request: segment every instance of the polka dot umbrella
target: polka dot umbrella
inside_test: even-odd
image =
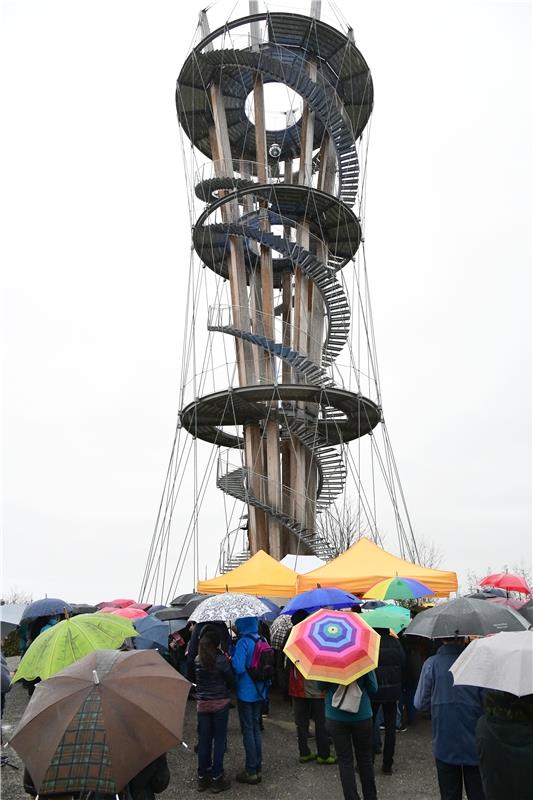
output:
[[[327,681],[347,685],[368,672],[377,667],[380,641],[380,636],[357,614],[350,612],[321,609],[293,627],[283,652],[287,655],[306,679]]]

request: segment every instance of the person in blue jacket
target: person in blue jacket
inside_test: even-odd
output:
[[[248,672],[251,663],[256,641],[260,638],[258,631],[259,622],[257,617],[244,617],[236,620],[236,627],[238,638],[232,658],[232,666],[235,674],[236,684],[237,703],[244,748],[245,752],[245,769],[236,775],[236,780],[241,783],[256,784],[261,782],[262,774],[261,710],[268,697],[268,681],[253,681]]]
[[[373,732],[371,695],[376,693],[378,686],[375,669],[356,680],[362,695],[361,696],[358,712],[353,713],[338,709],[332,705],[332,698],[339,685],[323,682],[318,684],[325,693],[325,713],[328,731],[332,738],[337,756],[340,777],[344,800],[360,800],[356,784],[354,754],[361,782],[363,800],[377,800],[377,793],[373,762]]]
[[[483,692],[480,688],[460,685],[455,686],[450,668],[466,646],[463,638],[444,640],[435,655],[428,658],[423,665],[414,700],[415,707],[422,711],[431,711],[432,727],[432,746],[436,764],[441,800],[461,800],[464,786],[468,800],[485,800],[479,769],[479,759],[476,747],[475,736],[476,725],[483,712]]]

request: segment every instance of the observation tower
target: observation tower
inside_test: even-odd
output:
[[[261,549],[280,560],[287,552],[316,555],[326,559],[338,554],[318,520],[343,494],[349,470],[346,446],[372,437],[374,429],[383,421],[365,268],[358,270],[355,263],[362,245],[360,144],[373,107],[373,85],[369,68],[354,41],[353,31],[321,20],[321,2],[311,2],[310,14],[263,11],[251,0],[247,14],[211,30],[206,11],[200,14],[198,43],[191,49],[177,79],[176,106],[185,151],[189,153],[188,186],[192,234],[189,306],[186,327],[178,429],[142,590],[161,583],[161,552],[165,547],[180,469],[179,442],[184,437],[213,446],[209,486],[197,477],[194,489],[195,503],[215,486],[243,510],[236,528],[223,531],[219,568],[225,571]],[[191,524],[188,548],[198,562],[198,519]],[[413,542],[401,524],[403,548]],[[358,502],[372,504],[359,485]],[[375,519],[368,532],[379,540]],[[221,378],[217,357],[225,366]]]

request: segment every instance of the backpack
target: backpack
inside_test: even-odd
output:
[[[247,668],[247,672],[253,681],[269,681],[274,677],[275,671],[275,655],[274,650],[264,637],[256,638],[249,634],[245,634],[246,637],[254,641],[254,648],[250,664]]]

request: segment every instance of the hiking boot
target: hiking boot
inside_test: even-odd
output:
[[[311,762],[317,760],[317,756],[313,753],[309,753],[308,755],[300,756],[299,758],[299,762],[303,764]]]
[[[236,781],[240,783],[254,785],[259,783],[261,781],[258,777],[257,773],[249,773],[244,770],[236,774]]]
[[[383,765],[382,769],[382,773],[385,775],[391,775],[393,774],[393,770],[392,766],[387,766]]]
[[[333,765],[337,763],[337,757],[331,755],[325,758],[318,756],[317,756],[316,760],[317,764],[326,765]]]
[[[197,791],[201,792],[205,791],[211,786],[212,780],[210,776],[206,776],[204,777],[198,777],[197,784]]]
[[[231,787],[231,781],[224,773],[217,778],[213,778],[211,782],[211,793],[218,793],[226,790]]]

